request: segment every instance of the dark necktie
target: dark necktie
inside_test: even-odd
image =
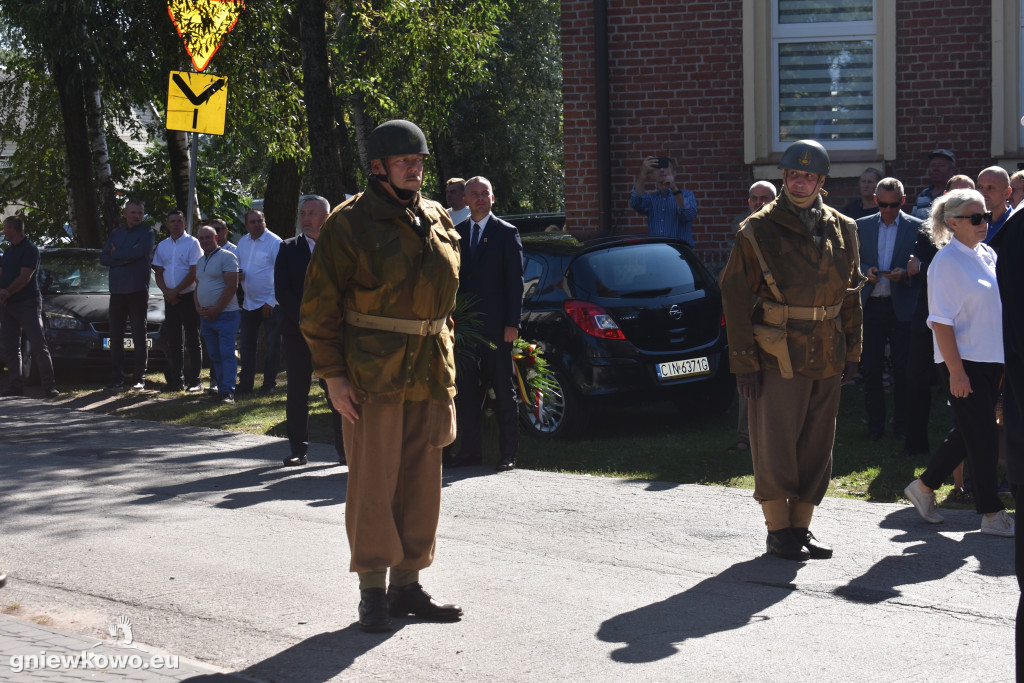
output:
[[[473,232],[471,242],[471,253],[475,256],[479,244],[481,229],[479,224],[475,223],[473,225]]]

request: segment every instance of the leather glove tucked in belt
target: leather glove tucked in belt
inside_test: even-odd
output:
[[[761,370],[752,372],[739,374],[736,375],[737,389],[739,395],[747,399],[755,399],[760,397],[761,393]]]
[[[859,362],[846,361],[842,375],[842,384],[844,385],[852,383],[854,377],[857,373],[859,368]]]

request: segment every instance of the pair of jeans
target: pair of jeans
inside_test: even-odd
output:
[[[123,381],[125,368],[124,338],[126,331],[126,322],[130,321],[134,350],[133,382],[144,382],[148,359],[147,334],[148,290],[142,290],[137,292],[127,293],[111,293],[109,301],[110,347],[112,367],[112,380],[119,383]]]
[[[202,362],[202,352],[199,335],[199,316],[194,303],[194,292],[180,293],[176,304],[165,303],[165,321],[162,329],[167,340],[169,359],[169,365],[166,376],[168,386],[172,388],[191,387],[199,385]],[[186,352],[189,360],[187,373],[184,364]]]
[[[19,390],[24,388],[25,382],[21,344],[22,333],[27,338],[31,355],[37,366],[43,389],[48,391],[55,388],[54,372],[43,328],[41,313],[41,301],[37,299],[29,299],[24,301],[8,302],[0,308],[0,322],[6,354],[10,388]]]
[[[240,312],[236,310],[221,312],[212,322],[204,319],[201,322],[202,335],[211,359],[211,366],[216,372],[218,393],[233,395],[235,391],[235,382],[238,365],[235,353],[236,338],[238,333],[240,320]]]
[[[280,331],[282,314],[279,306],[274,306],[272,315],[264,317],[263,307],[252,310],[240,310],[241,322],[239,341],[240,361],[240,369],[238,377],[238,392],[247,393],[253,390],[259,328],[263,325],[265,340],[265,355],[263,388],[267,389],[275,386],[281,358],[281,336]]]

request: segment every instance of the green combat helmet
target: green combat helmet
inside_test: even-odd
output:
[[[786,169],[814,173],[821,176],[827,176],[830,170],[830,160],[827,152],[821,144],[813,140],[800,140],[790,145],[784,153],[778,165],[778,169]]]
[[[367,159],[371,161],[375,159],[382,159],[386,157],[416,154],[430,155],[430,153],[424,133],[418,126],[407,120],[396,119],[384,123],[375,128],[368,136],[366,140]]]

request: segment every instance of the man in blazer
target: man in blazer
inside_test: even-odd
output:
[[[864,381],[869,440],[876,441],[882,437],[886,420],[885,396],[882,385],[885,347],[888,341],[892,358],[894,394],[894,437],[904,439],[906,420],[906,372],[911,324],[917,299],[919,283],[908,277],[907,264],[913,252],[922,221],[900,210],[905,202],[904,187],[899,180],[889,177],[881,180],[876,187],[874,198],[879,212],[857,220],[860,249],[861,268],[868,281],[862,291],[863,315],[863,345],[861,371]]]
[[[284,344],[287,384],[286,411],[286,429],[291,451],[290,456],[283,461],[286,466],[306,465],[309,439],[309,410],[308,399],[313,369],[310,350],[299,328],[299,315],[307,268],[322,225],[327,219],[330,209],[329,202],[323,197],[312,195],[304,198],[300,207],[299,219],[303,234],[283,241],[275,261],[275,295],[282,313],[281,336]],[[335,446],[341,465],[346,463],[340,415],[335,411],[327,393],[326,383],[320,379],[331,413]]]
[[[455,227],[459,233],[461,255],[459,295],[471,297],[471,310],[479,314],[482,325],[481,334],[491,344],[479,344],[469,350],[473,358],[457,369],[457,411],[462,439],[460,453],[452,466],[475,465],[482,463],[482,398],[481,374],[495,391],[500,437],[500,461],[496,467],[500,472],[514,467],[519,438],[518,414],[512,380],[512,342],[518,337],[524,288],[523,275],[522,245],[517,228],[491,214],[494,196],[490,180],[477,176],[466,181],[465,194],[471,212],[470,218]]]

